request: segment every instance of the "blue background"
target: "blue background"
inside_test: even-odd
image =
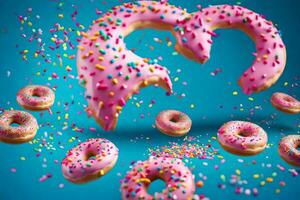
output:
[[[88,118],[84,111],[86,102],[83,96],[84,90],[72,76],[77,76],[75,59],[64,58],[63,54],[76,55],[76,50],[59,48],[52,50],[47,47],[53,44],[49,30],[56,22],[69,31],[68,38],[76,47],[76,30],[80,30],[70,16],[75,9],[74,5],[78,7],[77,21],[87,28],[93,19],[97,19],[96,8],[104,12],[115,5],[119,5],[121,1],[79,0],[81,1],[39,0],[0,0],[0,89],[1,93],[0,109],[22,109],[16,102],[16,94],[19,89],[31,83],[48,85],[56,88],[56,101],[52,109],[52,116],[47,112],[33,112],[40,125],[37,135],[31,143],[16,145],[0,144],[0,199],[8,200],[17,199],[86,199],[90,198],[105,199],[120,199],[119,182],[129,168],[130,162],[147,159],[149,148],[167,145],[171,141],[182,143],[185,138],[173,138],[162,134],[152,127],[157,113],[164,109],[177,109],[186,113],[193,119],[193,125],[189,135],[197,139],[198,144],[209,144],[218,149],[226,161],[221,165],[221,159],[216,157],[212,160],[186,159],[186,164],[193,169],[196,181],[201,179],[198,173],[203,173],[207,177],[202,188],[197,188],[197,194],[203,194],[211,199],[299,199],[299,177],[293,177],[288,170],[295,168],[281,160],[277,152],[277,143],[284,134],[300,134],[300,115],[287,115],[276,110],[269,104],[269,99],[273,92],[282,91],[300,98],[299,82],[300,78],[299,62],[300,26],[299,20],[300,6],[292,0],[257,0],[245,1],[227,0],[195,1],[173,0],[169,3],[186,8],[190,12],[196,11],[196,5],[200,3],[204,7],[216,4],[239,4],[264,15],[278,25],[287,48],[287,63],[285,71],[276,84],[267,90],[250,96],[243,94],[237,83],[239,76],[252,63],[253,57],[251,53],[255,51],[254,43],[244,33],[234,30],[217,30],[218,36],[214,41],[210,59],[206,64],[201,65],[182,56],[174,54],[174,38],[171,33],[152,30],[137,30],[126,38],[128,48],[134,49],[138,55],[155,59],[162,57],[159,63],[167,67],[171,72],[175,94],[168,97],[162,89],[153,87],[144,88],[140,94],[129,100],[120,117],[117,129],[111,133],[103,131],[92,118]],[[60,163],[68,149],[91,137],[104,137],[116,144],[120,151],[117,164],[109,173],[100,179],[83,185],[75,185],[65,180],[61,172]],[[221,149],[218,143],[213,139],[219,127],[228,120],[248,120],[259,124],[267,131],[269,138],[269,147],[259,155],[248,157],[242,157],[230,154]],[[234,194],[235,187],[229,184],[230,177],[238,168],[241,172],[241,179],[247,181],[240,187],[251,188],[256,187],[259,191],[258,197]],[[33,29],[43,29],[43,35],[40,36],[45,44],[45,53],[51,60],[50,64],[41,56],[34,58],[33,54],[39,47],[36,41],[28,42]],[[150,186],[150,192],[161,190],[163,183],[156,183]],[[271,177],[275,180],[262,187],[258,184],[267,177]],[[38,179],[49,172],[53,176],[42,183]],[[23,26],[17,18],[21,15],[29,17]],[[27,61],[22,60],[21,51],[28,49]],[[217,68],[223,69],[215,77],[210,74]],[[167,47],[166,36],[172,40],[172,47]],[[62,56],[63,66],[59,66],[58,54]],[[68,64],[73,69],[68,73],[65,68]],[[286,171],[281,171],[276,167],[279,163]],[[156,102],[150,109],[149,105],[153,98]],[[220,183],[226,186],[225,190],[217,187]],[[159,38],[163,43],[154,42],[154,37]],[[280,180],[286,183],[285,188],[279,185]],[[49,78],[55,72],[59,78]],[[254,179],[252,174],[259,174],[260,178]],[[221,181],[222,174],[226,177],[226,181]],[[64,14],[64,18],[59,18],[57,14]],[[213,165],[219,165],[219,169],[215,170]],[[32,21],[32,26],[28,26],[27,21]],[[280,194],[275,193],[275,189],[280,189]],[[40,151],[40,156],[36,156],[36,150]],[[63,39],[61,31],[57,36]],[[16,169],[15,173],[11,172],[12,167]],[[182,93],[187,96],[180,99]],[[89,130],[96,127],[96,132]],[[84,129],[81,134],[78,129]],[[232,95],[235,90],[238,94]],[[22,37],[23,32],[27,38]],[[186,81],[187,85],[181,84]],[[40,19],[35,18],[39,15]]]

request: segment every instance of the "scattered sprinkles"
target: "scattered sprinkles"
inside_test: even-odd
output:
[[[134,152],[138,156],[165,156],[172,159],[181,159],[195,176],[196,192],[193,199],[209,200],[204,194],[207,187],[215,186],[214,190],[220,194],[230,193],[242,198],[246,196],[259,197],[261,193],[269,192],[280,196],[285,194],[289,186],[295,183],[290,181],[299,179],[299,170],[281,161],[274,161],[272,157],[277,148],[277,140],[286,134],[286,128],[293,128],[296,134],[300,134],[300,120],[297,116],[291,119],[288,127],[281,126],[281,115],[276,111],[269,113],[264,112],[269,109],[269,101],[258,96],[248,97],[243,96],[239,89],[233,88],[234,82],[229,82],[224,86],[226,93],[224,98],[230,98],[229,102],[212,105],[211,109],[219,113],[226,112],[229,119],[237,119],[241,114],[245,115],[245,120],[258,120],[258,124],[265,127],[267,132],[276,129],[277,135],[268,142],[268,147],[261,157],[246,158],[233,156],[225,153],[216,142],[216,130],[204,134],[203,126],[211,120],[210,116],[203,116],[200,111],[205,112],[205,99],[192,99],[188,89],[196,83],[185,79],[188,66],[172,65],[167,64],[169,58],[179,59],[179,52],[172,50],[176,42],[171,38],[154,35],[152,41],[145,41],[144,36],[136,39],[138,43],[133,50],[139,54],[144,44],[148,51],[154,53],[158,51],[159,55],[153,59],[130,60],[119,45],[125,36],[119,35],[110,46],[111,30],[107,29],[108,24],[112,24],[116,27],[126,26],[124,20],[107,16],[103,18],[101,8],[95,8],[92,12],[99,17],[94,24],[108,31],[101,31],[91,34],[85,31],[89,29],[78,20],[82,18],[78,5],[59,0],[51,2],[55,5],[56,11],[53,15],[55,23],[43,25],[45,21],[43,12],[30,7],[17,16],[15,23],[19,25],[19,33],[9,33],[9,29],[2,27],[0,35],[11,34],[16,35],[15,49],[19,56],[22,67],[32,69],[32,76],[26,75],[24,83],[41,81],[61,95],[55,102],[52,110],[36,113],[39,125],[38,135],[26,145],[32,150],[25,152],[21,151],[5,164],[8,177],[24,176],[24,168],[33,159],[37,159],[41,164],[29,164],[35,168],[41,167],[42,172],[35,172],[28,178],[28,182],[35,181],[39,184],[54,183],[59,191],[73,186],[61,180],[62,175],[60,169],[60,155],[75,146],[87,137],[99,137],[104,135],[94,122],[86,119],[86,125],[76,119],[90,117],[93,113],[89,108],[84,98],[97,102],[97,107],[115,106],[117,115],[103,117],[107,119],[117,117],[126,103],[124,98],[116,99],[119,91],[129,90],[131,86],[128,83],[134,80],[142,80],[143,86],[147,86],[146,73],[151,75],[166,70],[158,64],[163,62],[170,67],[170,74],[166,71],[164,75],[170,75],[173,85],[174,91],[170,98],[174,98],[186,109],[191,109],[192,114],[200,120],[194,124],[195,130],[191,131],[191,135],[172,141],[164,141],[165,145],[158,145],[155,137],[147,134],[147,130],[138,134],[132,138],[125,139],[130,145],[143,144],[144,149]],[[149,98],[141,96],[132,96],[128,104],[139,111],[129,116],[128,122],[139,125],[144,120],[148,120],[155,116],[154,111],[158,111],[164,102],[154,94]],[[105,73],[105,77],[97,83],[97,91],[107,95],[107,99],[113,99],[112,105],[95,98],[96,95],[73,92],[79,86],[78,81],[80,78],[80,85],[85,87],[88,83],[86,76],[96,77],[99,73]],[[299,74],[295,74],[291,79],[281,81],[278,88],[296,94],[299,89]],[[76,72],[76,51],[82,51],[81,58],[93,64],[93,70],[88,74]],[[265,48],[266,52],[258,56],[259,51],[253,54],[261,62],[265,65],[271,62],[275,66],[280,65],[280,56],[271,56]],[[4,80],[10,80],[15,81],[18,73],[13,67],[1,65],[1,74]],[[135,7],[145,6],[127,4],[126,8],[116,7],[108,12],[113,16],[115,11],[123,9],[123,13],[128,18],[134,15]],[[207,72],[213,80],[221,79],[227,69],[214,66]],[[0,115],[6,110],[13,110],[12,99],[0,99]],[[158,12],[159,20],[165,21],[174,9],[169,9],[162,15],[155,7],[150,5],[145,12]],[[123,178],[128,167],[123,167],[124,162],[119,164],[123,166],[109,175]],[[275,37],[281,32],[266,30],[268,34],[260,36],[262,40],[266,40],[269,34]],[[220,8],[216,12],[221,20],[229,17],[233,13],[219,14]],[[254,81],[250,74],[257,72],[257,68],[251,67],[248,74],[243,75]],[[181,38],[182,44],[188,44],[191,39],[188,35]],[[82,42],[90,42],[93,46],[93,51],[88,50]],[[147,184],[150,180],[144,177],[137,180],[140,184]],[[185,27],[177,26],[176,31],[185,35]],[[263,74],[254,78],[266,79],[269,74]],[[244,18],[242,23],[251,24],[251,19]],[[169,52],[159,52],[160,48],[168,48]],[[130,169],[137,165],[136,161],[132,161]],[[218,36],[213,32],[206,32],[213,37]],[[282,44],[276,44],[276,49],[283,48]],[[204,20],[213,23],[212,18],[208,17]],[[175,13],[179,16],[185,16],[187,13]],[[71,9],[71,13],[67,13],[66,9]],[[107,85],[113,85],[113,90]],[[207,40],[208,45],[213,41]],[[83,66],[82,71],[87,71]],[[237,6],[243,3],[237,2]],[[257,88],[254,84],[252,89]],[[214,174],[208,173],[213,170]],[[201,10],[201,6],[196,7]]]
[[[148,155],[151,156],[163,156],[182,159],[189,158],[208,159],[212,159],[216,156],[220,158],[223,156],[219,155],[219,150],[215,148],[212,147],[210,143],[204,144],[200,144],[201,140],[200,137],[197,137],[187,136],[182,144],[180,144],[176,142],[171,142],[167,145],[154,148],[149,148],[148,151],[149,151]]]

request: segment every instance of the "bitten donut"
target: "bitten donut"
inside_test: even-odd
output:
[[[106,139],[99,138],[95,139],[89,139],[85,142],[81,143],[77,146],[68,151],[66,156],[62,162],[62,172],[65,178],[70,181],[74,183],[84,183],[98,178],[104,175],[113,168],[118,158],[118,149],[113,143]]]
[[[241,6],[231,5],[214,5],[194,13],[192,17],[183,24],[179,24],[176,29],[184,40],[178,40],[179,44],[178,46],[180,51],[187,56],[202,63],[206,62],[209,58],[212,44],[212,37],[218,36],[214,31],[218,29],[230,28],[231,29],[238,29],[246,33],[256,43],[256,52],[253,54],[255,58],[252,64],[242,75],[238,81],[244,93],[249,94],[255,92],[259,92],[270,87],[274,83],[276,82],[281,75],[285,67],[286,61],[286,49],[279,32],[272,22],[267,20],[261,15]]]
[[[53,91],[49,88],[45,86],[39,85],[28,85],[20,90],[17,94],[17,101],[20,105],[26,109],[34,111],[43,110],[49,109],[53,104],[55,99],[55,95]]]
[[[38,128],[38,124],[35,118],[30,114],[26,112],[22,111],[12,110],[7,110],[9,111],[4,111],[0,116],[0,141],[8,143],[23,143],[31,140],[36,134]],[[12,126],[13,123],[17,124],[17,126]]]
[[[290,164],[296,166],[300,167],[300,150],[296,149],[299,147],[300,147],[300,135],[289,135],[287,136],[282,138],[279,143],[279,147],[278,149],[279,153],[283,160],[284,160]]]
[[[173,110],[166,110],[159,113],[156,118],[156,127],[162,132],[168,135],[173,136],[180,136],[184,135],[189,132],[190,128],[191,128],[192,122],[188,115],[179,111]]]
[[[255,41],[257,52],[252,54],[256,57],[253,63],[240,78],[239,83],[246,94],[258,92],[271,86],[283,72],[286,61],[286,53],[285,46],[278,31],[271,21],[266,20],[261,15],[240,6],[220,5],[202,9],[189,15],[185,10],[170,5],[165,1],[138,1],[130,3],[124,3],[123,5],[114,7],[94,22],[86,33],[81,33],[82,38],[78,46],[77,63],[80,82],[86,89],[85,96],[89,105],[87,110],[105,130],[114,130],[120,113],[129,98],[141,88],[153,84],[163,87],[170,93],[172,92],[172,85],[167,69],[148,58],[142,58],[126,48],[124,38],[134,30],[147,27],[170,30],[175,36],[177,43],[175,48],[184,55],[202,63],[209,59],[212,42],[212,36],[216,36],[215,29],[222,28],[236,28],[245,32]]]
[[[135,200],[146,199],[144,200],[153,199],[165,199],[192,200],[195,190],[194,176],[181,160],[175,158],[159,157],[150,157],[149,160],[136,162],[131,170],[128,172],[123,180],[121,180],[121,191],[123,200]],[[160,193],[156,192],[153,196],[147,193],[147,189],[151,182],[157,179],[162,179],[166,184],[166,188]]]
[[[218,140],[221,146],[226,150],[234,154],[241,155],[252,155],[257,154],[264,150],[267,144],[267,135],[265,131],[259,126],[255,124],[249,122],[241,121],[231,121],[226,123],[219,129],[218,134]]]
[[[296,114],[300,112],[300,102],[296,99],[291,96],[284,93],[278,92],[277,92],[272,95],[270,100],[272,105],[277,109],[283,112],[289,113],[292,114]]]
[[[115,7],[94,22],[87,33],[82,33],[83,37],[78,47],[77,62],[79,77],[82,84],[86,88],[86,92],[85,96],[89,103],[88,112],[92,113],[98,123],[106,130],[111,130],[115,128],[117,121],[119,115],[126,102],[134,93],[138,93],[139,89],[146,86],[156,84],[165,89],[170,93],[172,92],[172,86],[167,69],[148,58],[142,58],[127,49],[124,39],[126,36],[136,29],[149,27],[162,29],[173,30],[172,28],[190,16],[183,10],[163,2],[147,1],[137,1],[133,3],[126,3],[120,6]]]

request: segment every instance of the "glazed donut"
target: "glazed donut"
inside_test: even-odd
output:
[[[284,112],[292,114],[296,114],[300,112],[300,101],[299,101],[291,96],[288,95],[284,93],[278,92],[277,92],[272,95],[270,100],[272,105],[277,109],[283,112]]]
[[[183,24],[180,24],[176,30],[182,34],[181,36],[185,40],[178,40],[178,50],[185,55],[202,63],[206,62],[209,58],[212,44],[212,37],[217,35],[213,30],[228,28],[238,29],[246,33],[256,43],[256,53],[254,53],[255,59],[253,63],[243,74],[239,79],[239,83],[242,88],[244,93],[249,94],[269,88],[272,84],[276,82],[284,70],[286,62],[286,49],[279,32],[272,22],[267,20],[261,15],[241,6],[229,5],[217,5],[202,9],[198,12],[194,13],[190,20]]]
[[[0,116],[0,141],[14,144],[27,142],[31,140],[36,134],[38,128],[38,124],[35,118],[30,114],[26,112],[22,111],[12,110],[7,110],[9,111],[4,111]],[[18,124],[18,126],[10,126],[14,123]]]
[[[123,200],[158,199],[181,199],[192,200],[195,190],[194,176],[181,160],[175,158],[161,157],[150,157],[149,160],[143,161],[139,161],[135,163],[131,171],[128,172],[123,180],[121,180],[121,191]],[[157,179],[162,179],[166,184],[166,188],[160,193],[156,192],[153,196],[147,193],[147,189],[151,182]]]
[[[190,118],[186,114],[179,111],[173,110],[166,110],[159,113],[156,118],[156,126],[161,132],[171,136],[182,136],[189,132],[190,128],[191,128],[192,122]]]
[[[55,95],[53,91],[49,88],[45,86],[39,85],[28,85],[20,90],[17,94],[17,101],[20,105],[26,109],[34,111],[45,110],[50,108],[53,104],[55,99]]]
[[[279,153],[283,160],[284,160],[290,164],[296,166],[300,167],[300,150],[296,149],[299,147],[300,147],[300,135],[289,135],[287,136],[282,138],[279,143],[279,147],[278,149]]]
[[[127,49],[123,38],[136,29],[148,27],[170,30],[174,34],[177,41],[176,50],[188,57],[204,63],[209,57],[212,41],[210,36],[215,36],[214,29],[219,28],[238,28],[247,32],[256,43],[257,50],[255,62],[243,75],[239,82],[244,92],[248,94],[266,89],[277,80],[283,71],[286,59],[285,52],[285,47],[279,35],[278,31],[271,22],[266,20],[260,15],[240,6],[223,5],[210,7],[191,14],[186,13],[186,11],[170,5],[165,1],[158,2],[152,1],[139,1],[131,3],[127,3],[115,7],[94,22],[87,32],[82,34],[82,38],[78,46],[77,63],[80,82],[86,89],[85,96],[89,105],[87,110],[105,130],[111,130],[115,128],[120,113],[129,98],[141,88],[153,84],[159,85],[170,93],[172,92],[172,85],[166,68],[159,65],[150,59],[142,58]]]
[[[267,144],[267,135],[265,131],[259,126],[255,124],[249,122],[241,121],[231,121],[226,123],[219,129],[218,134],[218,140],[221,146],[226,150],[231,153],[239,155],[252,155],[257,154],[264,150]]]
[[[89,181],[94,180],[104,175],[111,170],[114,166],[118,158],[118,149],[113,143],[106,139],[99,138],[95,139],[89,139],[85,142],[81,143],[77,146],[68,151],[67,155],[63,160],[61,165],[62,167],[62,172],[65,178],[70,181],[77,184],[84,183]]]

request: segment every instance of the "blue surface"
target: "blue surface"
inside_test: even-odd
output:
[[[164,135],[152,127],[157,113],[164,109],[178,109],[188,114],[193,119],[193,126],[189,135],[196,139],[198,144],[209,144],[218,149],[225,160],[224,164],[215,156],[213,160],[185,159],[186,164],[193,169],[196,181],[201,179],[199,172],[207,177],[202,188],[197,188],[197,194],[203,194],[211,199],[299,199],[299,177],[293,177],[288,170],[294,168],[281,160],[277,152],[277,143],[284,134],[300,134],[300,115],[288,115],[275,110],[268,101],[273,92],[282,91],[300,98],[299,82],[300,78],[299,62],[300,26],[299,20],[300,4],[292,0],[259,0],[245,1],[227,0],[195,1],[173,0],[172,4],[186,8],[189,12],[196,11],[196,5],[201,3],[204,8],[210,4],[240,4],[264,15],[278,25],[287,48],[287,63],[285,71],[277,83],[266,91],[249,96],[243,94],[237,83],[238,77],[252,63],[254,44],[244,33],[233,30],[217,30],[219,36],[215,38],[210,60],[203,66],[180,55],[173,55],[174,49],[167,46],[165,38],[169,37],[174,45],[174,37],[168,32],[161,32],[154,30],[137,30],[126,38],[127,47],[135,50],[137,54],[154,59],[163,56],[159,62],[170,70],[176,94],[168,97],[162,89],[153,87],[144,88],[140,94],[129,100],[120,117],[117,129],[112,133],[104,132],[95,122],[84,113],[85,100],[82,95],[84,90],[71,75],[77,76],[75,59],[68,59],[68,55],[76,55],[76,50],[59,48],[52,50],[47,47],[53,44],[49,30],[56,22],[68,29],[70,41],[76,46],[76,32],[70,29],[80,30],[70,18],[76,5],[79,9],[75,19],[86,28],[97,17],[96,8],[104,12],[121,2],[111,1],[83,0],[79,1],[39,0],[0,0],[0,81],[0,89],[1,93],[0,104],[1,109],[22,109],[16,102],[16,94],[19,89],[30,83],[41,84],[48,84],[52,87],[56,87],[56,102],[52,109],[52,116],[47,112],[33,113],[41,126],[32,144],[12,145],[0,143],[0,199],[8,200],[27,199],[120,199],[119,182],[129,168],[130,162],[147,159],[148,149],[165,145],[172,140],[181,144],[185,138],[172,138]],[[68,149],[91,137],[105,137],[117,145],[120,151],[119,159],[115,167],[105,176],[98,180],[82,185],[75,185],[65,180],[61,174],[60,162],[64,157]],[[218,129],[225,121],[234,120],[248,120],[259,124],[268,132],[269,146],[264,152],[256,156],[246,157],[235,156],[224,151],[212,137],[216,135]],[[259,193],[258,197],[234,194],[235,187],[229,183],[230,177],[238,168],[241,172],[242,188],[247,189],[257,188]],[[45,52],[47,58],[51,58],[51,62],[45,62],[45,58],[41,57],[34,58],[33,53],[40,48],[36,41],[31,42],[27,41],[34,30],[43,29],[42,39],[45,44]],[[262,187],[258,184],[268,177],[273,177],[273,182]],[[23,27],[18,20],[19,15],[30,17]],[[28,48],[27,61],[22,60],[20,52]],[[43,182],[39,182],[40,177],[49,173],[53,176]],[[163,187],[160,183],[150,187],[151,192]],[[215,77],[210,74],[217,68],[223,69]],[[58,53],[62,57],[63,65],[59,66]],[[58,79],[49,79],[54,72],[58,75]],[[162,44],[154,41],[154,37],[163,40]],[[64,68],[68,65],[73,69],[70,73]],[[149,105],[153,98],[156,102],[150,109]],[[286,171],[279,171],[278,164],[284,167]],[[286,183],[285,188],[279,185],[280,180]],[[260,174],[258,179],[253,179],[253,174]],[[218,184],[224,185],[226,189],[219,189]],[[64,18],[59,18],[57,14],[64,14]],[[96,128],[96,133],[90,130],[91,127]],[[181,93],[185,93],[186,97],[180,98]],[[28,26],[28,21],[32,21],[32,27]],[[63,39],[61,31],[57,36]],[[276,194],[275,189],[280,189],[280,193]],[[219,166],[218,170],[213,169],[215,165]],[[81,134],[77,128],[84,129]],[[235,90],[239,95],[232,95]],[[64,114],[69,114],[67,120]],[[25,38],[20,34],[27,34]],[[184,80],[188,86],[183,85]],[[178,76],[178,81],[173,80]]]

